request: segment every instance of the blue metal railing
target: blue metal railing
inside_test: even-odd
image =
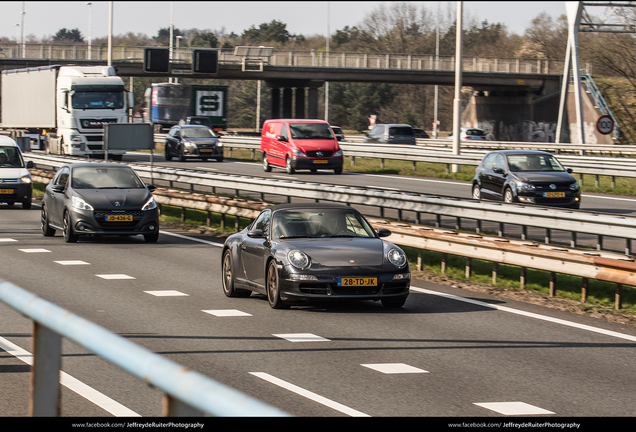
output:
[[[581,69],[581,82],[586,85],[594,101],[595,107],[597,107],[603,115],[608,115],[612,118],[614,125],[613,139],[618,140],[620,136],[620,127],[614,116],[593,79],[587,69]],[[573,76],[570,74],[570,83],[573,83]]]
[[[51,336],[56,334],[69,339],[166,393],[167,397],[167,405],[164,415],[178,415],[207,414],[215,416],[289,416],[289,414],[215,381],[206,376],[188,369],[138,345],[31,293],[11,283],[0,279],[0,300],[34,321],[38,325],[42,326],[48,331],[40,332]],[[51,363],[51,352],[56,352],[58,357],[61,355],[61,346],[53,349],[33,352],[33,371],[38,371],[38,364]],[[51,385],[59,384],[59,370],[47,370],[47,376],[35,376],[32,381],[44,379]],[[32,390],[32,404],[59,406],[59,400],[47,400],[39,395],[34,395]],[[55,408],[47,410],[32,405],[32,412],[54,412]],[[40,390],[48,395],[60,393],[47,388]],[[42,344],[34,342],[34,347],[52,345],[49,341]]]

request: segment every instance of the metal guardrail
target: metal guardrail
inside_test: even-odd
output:
[[[380,209],[382,216],[385,209],[414,212],[418,224],[422,214],[434,214],[439,221],[442,216],[477,221],[477,229],[481,231],[481,223],[485,221],[498,223],[503,234],[503,224],[516,225],[522,227],[522,237],[526,239],[528,226],[549,230],[558,230],[572,233],[571,245],[576,245],[576,233],[595,235],[599,238],[598,249],[604,236],[626,240],[625,255],[632,255],[632,241],[636,239],[636,216],[608,214],[578,210],[569,210],[517,204],[513,205],[495,202],[484,202],[466,199],[403,192],[387,191],[377,188],[352,187],[303,182],[263,177],[250,177],[218,173],[200,172],[167,168],[151,168],[145,165],[128,164],[143,178],[153,182],[160,181],[171,186],[175,183],[190,185],[191,191],[194,186],[227,189],[235,191],[244,191],[275,195],[284,197],[289,201],[292,197],[320,201],[327,201],[376,207]],[[56,167],[78,160],[66,157],[48,156],[26,153],[25,158],[39,165]]]
[[[327,52],[311,50],[298,51],[284,50],[274,50],[267,63],[274,66],[329,67],[388,69],[405,69],[455,71],[455,57],[417,54],[340,52],[334,51]],[[106,60],[108,56],[107,45],[93,45],[89,56],[87,45],[81,44],[69,45],[26,43],[23,54],[19,43],[1,43],[3,58],[13,58],[65,60]],[[493,72],[539,74],[562,74],[564,60],[484,57],[463,57],[462,62],[463,70],[467,72]],[[143,61],[144,47],[114,46],[112,50],[112,60]],[[183,47],[173,47],[173,62],[178,63],[191,62],[193,48]],[[219,63],[241,63],[243,57],[234,55],[234,49],[219,49]]]
[[[621,309],[623,283],[636,287],[636,263],[633,259],[613,252],[568,248],[524,240],[490,236],[398,222],[389,222],[383,219],[367,217],[375,228],[390,228],[392,235],[387,239],[399,245],[413,247],[419,250],[418,264],[417,269],[421,270],[421,258],[423,249],[443,253],[442,271],[445,271],[447,254],[466,257],[466,278],[470,277],[473,258],[493,262],[493,282],[496,278],[499,264],[515,265],[521,268],[520,288],[525,288],[526,272],[527,268],[549,271],[551,275],[549,291],[552,297],[556,292],[556,274],[560,273],[582,277],[582,302],[586,302],[588,279],[594,279],[616,283],[615,308]],[[182,190],[166,190],[159,188],[154,192],[155,198],[159,204],[226,214],[254,219],[268,203],[211,196]],[[237,217],[235,228],[239,229]],[[48,176],[39,179],[45,181]],[[221,223],[224,225],[224,216]]]
[[[577,153],[583,152],[588,153],[616,153],[630,155],[636,154],[636,146],[608,145],[588,146],[588,145],[510,142],[481,142],[474,144],[468,141],[461,144],[464,149],[460,155],[452,154],[452,142],[448,140],[427,140],[420,140],[416,146],[403,145],[374,144],[349,141],[339,143],[345,156],[352,157],[354,165],[356,157],[395,160],[453,165],[477,166],[487,151],[498,149],[527,149],[548,151],[559,155],[559,160],[576,173],[612,177],[612,185],[617,177],[636,178],[636,158],[626,157],[594,157],[559,154],[564,152]],[[225,147],[229,149],[235,148],[251,150],[255,152],[260,151],[260,138],[224,136],[222,140]],[[163,142],[164,135],[156,134],[155,142]]]
[[[60,371],[62,351],[62,337],[66,337],[145,382],[165,392],[164,416],[199,416],[205,414],[216,416],[289,416],[289,414],[268,405],[150,351],[9,282],[0,279],[0,300],[34,321],[31,399],[30,416],[60,416]]]

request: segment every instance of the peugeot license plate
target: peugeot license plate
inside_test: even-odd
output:
[[[338,279],[338,286],[377,286],[377,278],[373,277],[343,277]]]
[[[128,222],[133,221],[133,216],[131,215],[106,215],[106,216],[105,220],[109,222]]]

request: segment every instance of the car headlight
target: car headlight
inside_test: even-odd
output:
[[[154,196],[151,196],[149,200],[146,202],[142,208],[142,211],[153,210],[153,209],[157,208],[157,204],[154,198]]]
[[[306,154],[300,150],[294,149],[293,148],[292,152],[294,156],[302,157],[306,157]]]
[[[577,181],[574,181],[574,183],[570,184],[569,188],[574,191],[578,189],[579,189],[579,185]]]
[[[399,249],[394,248],[390,250],[389,251],[387,255],[388,260],[394,265],[399,268],[404,266],[407,262],[407,260],[406,256],[403,251]]]
[[[76,196],[72,196],[72,206],[77,209],[84,210],[94,210],[94,208],[83,200],[82,198]]]
[[[72,142],[81,142],[82,140],[82,136],[80,135],[71,135],[70,138]]]
[[[341,149],[337,150],[335,153],[334,152],[332,156],[335,157],[341,157],[343,154]]]
[[[517,180],[516,185],[519,191],[524,192],[534,192],[536,189],[535,185],[519,181],[518,182]]]
[[[310,262],[309,258],[305,253],[300,250],[293,250],[288,253],[288,259],[290,263],[296,268],[303,269],[309,267]]]
[[[24,175],[26,176],[21,177],[21,183],[32,183],[32,179],[30,175],[30,174],[28,175]]]

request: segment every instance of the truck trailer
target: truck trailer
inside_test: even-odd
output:
[[[49,66],[1,71],[0,129],[13,138],[21,136],[38,136],[45,153],[77,156],[104,155],[104,123],[128,123],[128,109],[133,106],[132,93],[126,91],[122,78],[116,75],[114,66]],[[119,161],[126,150],[108,150],[108,157]]]
[[[195,85],[188,85],[177,83],[153,83],[144,93],[144,108],[143,121],[149,123],[153,123],[154,133],[165,133],[174,125],[192,122],[209,126],[216,132],[225,131],[227,127],[227,86]]]

